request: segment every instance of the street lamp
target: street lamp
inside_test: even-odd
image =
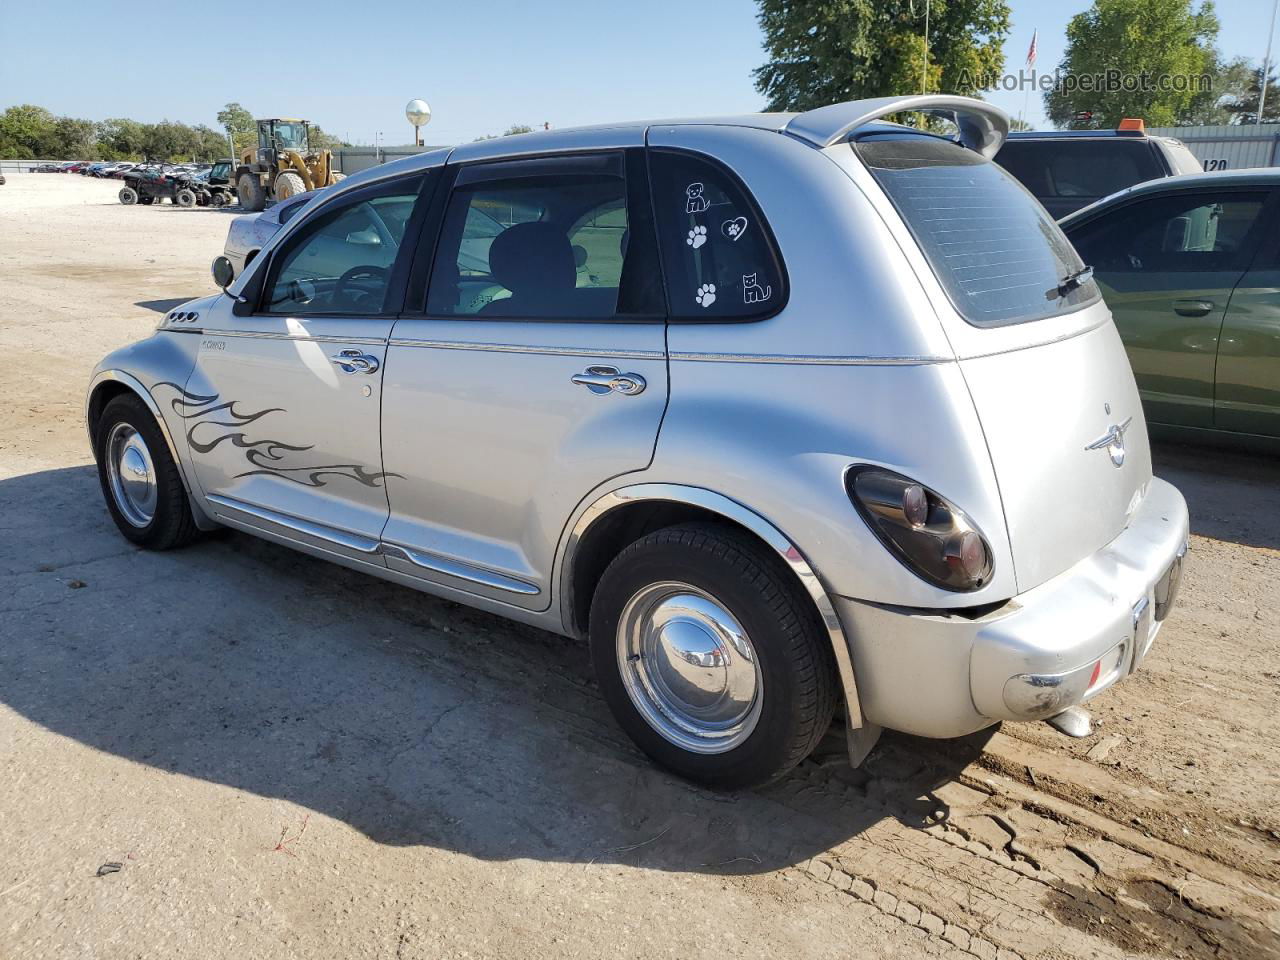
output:
[[[419,99],[413,99],[406,105],[405,112],[407,119],[414,128],[415,146],[423,146],[422,140],[419,135],[419,128],[429,123],[431,118],[431,109],[425,100]]]

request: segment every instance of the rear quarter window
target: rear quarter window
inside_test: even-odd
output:
[[[1100,297],[1096,285],[1091,280],[1060,295],[1058,286],[1085,266],[1069,242],[1035,198],[1001,167],[960,145],[935,137],[893,135],[865,137],[852,145],[899,212],[958,313],[975,326],[997,326],[1051,317],[1087,305]]]
[[[778,313],[787,299],[786,278],[771,232],[756,204],[738,178],[719,163],[701,155],[654,149],[649,156],[653,203],[672,319],[699,321],[745,321],[763,319]]]

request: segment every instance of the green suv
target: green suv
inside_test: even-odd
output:
[[[1276,230],[1280,205],[1280,169],[1262,168],[1228,173],[1193,174],[1150,181],[1112,195],[1066,217],[1059,224],[1093,272],[1125,343],[1151,427],[1174,427],[1184,433],[1280,442],[1280,230]]]

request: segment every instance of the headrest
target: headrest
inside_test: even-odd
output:
[[[512,225],[494,239],[489,250],[490,271],[495,279],[513,293],[572,289],[576,284],[576,270],[572,248],[564,232],[551,223],[530,222]]]

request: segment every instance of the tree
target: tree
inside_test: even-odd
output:
[[[1033,128],[1030,123],[1023,119],[1011,116],[1009,128],[1011,132],[1031,131]]]
[[[531,126],[523,124],[514,124],[506,129],[503,134],[503,136],[509,136],[523,134],[533,132],[533,128]]]
[[[217,113],[217,120],[223,129],[231,132],[234,142],[237,156],[242,149],[256,144],[257,140],[256,124],[253,115],[236,101],[225,104],[225,108]]]
[[[7,108],[0,117],[0,155],[9,158],[41,158],[49,155],[42,153],[50,144],[55,118],[47,109],[34,105],[24,104]]]
[[[1221,101],[1221,107],[1228,119],[1219,122],[1239,124],[1253,124],[1257,122],[1258,109],[1261,90],[1262,68],[1242,57],[1232,63],[1233,72],[1228,75],[1228,82]],[[1262,122],[1267,123],[1280,122],[1280,88],[1274,72],[1269,71]]]
[[[987,78],[998,75],[1004,67],[1003,43],[1010,30],[1010,9],[1005,0],[931,0],[929,10],[928,62],[925,74],[925,2],[919,0],[760,0],[758,19],[764,33],[769,62],[753,71],[756,89],[767,98],[769,110],[807,110],[837,102],[880,96],[920,93],[922,86],[930,92],[976,94]]]
[[[1191,0],[1094,0],[1093,7],[1070,20],[1067,30],[1067,48],[1058,69],[1062,80],[1044,96],[1049,118],[1059,127],[1113,128],[1125,117],[1141,117],[1151,126],[1172,126],[1198,106],[1205,109],[1205,88],[1211,88],[1218,61],[1214,45],[1219,25],[1210,0],[1193,9]],[[1075,121],[1076,116],[1086,112],[1092,115],[1088,121]]]
[[[349,146],[345,141],[326,132],[317,124],[311,123],[310,128],[310,142],[311,148],[316,150],[325,149],[333,150]]]

